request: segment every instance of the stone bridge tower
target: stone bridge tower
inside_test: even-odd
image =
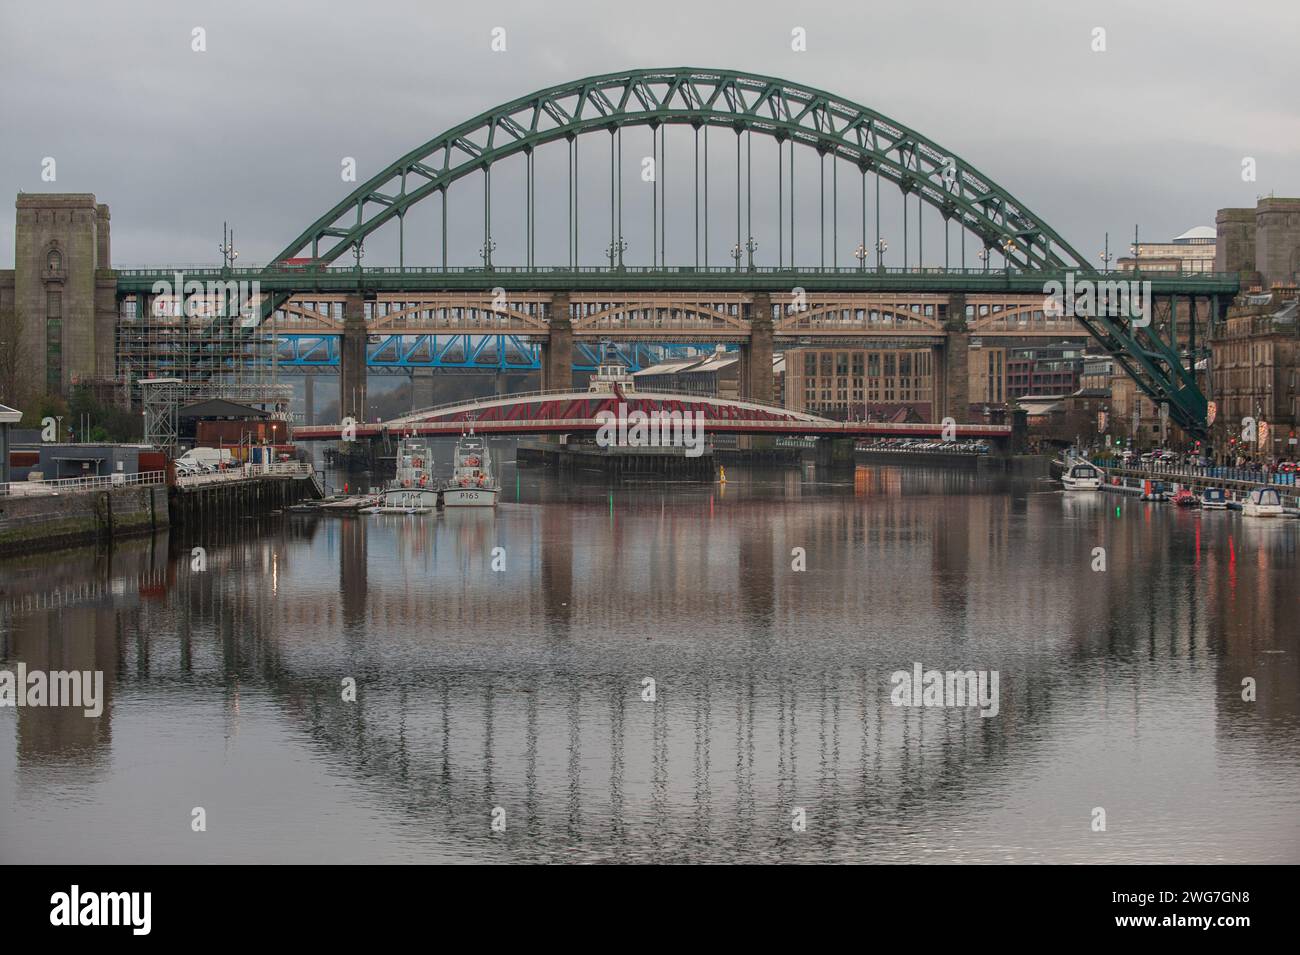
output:
[[[41,394],[67,395],[75,384],[111,381],[115,376],[116,283],[111,271],[109,206],[96,203],[93,193],[19,194],[16,202],[15,263],[10,289],[0,290],[0,295],[11,299],[18,326],[26,375],[20,380],[20,390],[28,401]]]

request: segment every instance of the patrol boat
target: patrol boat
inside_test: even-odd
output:
[[[480,506],[492,507],[496,505],[500,487],[493,470],[491,457],[482,438],[469,433],[459,439],[454,452],[452,477],[442,486],[443,507]]]
[[[433,459],[430,447],[424,439],[409,435],[399,445],[396,457],[396,473],[394,479],[387,484],[377,506],[369,510],[374,513],[424,513],[437,507],[438,490],[433,474]]]

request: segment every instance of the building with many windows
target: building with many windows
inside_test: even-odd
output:
[[[1196,226],[1167,242],[1139,242],[1136,246],[1130,245],[1130,255],[1117,259],[1117,266],[1122,271],[1131,271],[1138,267],[1141,271],[1160,272],[1215,272],[1216,241],[1217,233],[1213,226]]]
[[[836,419],[891,418],[905,412],[922,420],[930,420],[933,397],[934,356],[930,348],[838,348],[803,347],[785,350],[785,407]]]
[[[1254,419],[1257,438],[1253,453],[1284,458],[1295,457],[1297,448],[1289,442],[1300,421],[1300,333],[1298,289],[1291,287],[1240,297],[1211,341],[1212,397],[1217,409],[1213,429],[1218,447],[1224,447],[1228,439],[1241,436],[1243,419]]]
[[[1024,347],[1008,349],[1006,359],[1006,393],[1008,402],[1029,395],[1067,395],[1077,391],[1083,363],[1084,345],[1070,343],[1062,343],[1053,345]]]
[[[971,404],[994,405],[1001,405],[1007,402],[1008,398],[1006,386],[1006,364],[1007,348],[1000,346],[987,347],[973,340],[969,350],[968,380],[969,384],[969,396]]]

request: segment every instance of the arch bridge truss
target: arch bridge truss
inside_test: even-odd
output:
[[[341,316],[319,307],[336,295],[365,295],[372,335],[506,336],[527,344],[548,335],[551,295],[567,294],[574,341],[596,338],[735,344],[744,341],[755,317],[744,306],[755,291],[771,293],[775,340],[855,335],[880,336],[942,334],[935,297],[965,295],[969,331],[983,335],[1060,335],[1059,324],[1093,336],[1152,399],[1168,404],[1172,419],[1193,432],[1203,431],[1206,406],[1191,369],[1197,354],[1132,315],[1083,313],[1063,322],[1039,313],[1048,281],[1119,280],[1119,273],[1100,274],[1030,207],[955,152],[866,106],[797,82],[735,71],[677,67],[609,73],[555,85],[493,108],[426,141],[367,180],[304,229],[263,270],[219,270],[222,278],[256,277],[263,291],[258,312],[286,335],[331,335]],[[631,243],[624,227],[624,131],[648,128],[653,175],[634,202],[650,202],[649,235]],[[566,195],[566,249],[560,262],[558,236],[539,232],[537,158],[544,146],[567,153],[567,182],[545,196]],[[1157,308],[1181,295],[1218,313],[1238,287],[1232,276],[1124,276],[1124,280],[1154,280]],[[436,212],[441,262],[408,266],[407,217],[417,207]],[[449,193],[467,179],[470,204],[481,203],[482,227],[448,236]],[[522,170],[522,207],[505,225],[493,172],[509,160],[505,173]],[[381,232],[396,239],[397,266],[363,266],[366,239]],[[888,242],[881,225],[881,185],[901,201],[901,227]],[[495,258],[494,228],[518,237],[519,261],[503,267]],[[764,262],[757,259],[754,195],[777,212],[765,217]],[[1026,300],[972,316],[970,306],[978,294]],[[447,251],[480,243],[478,266],[450,265]],[[151,270],[119,275],[119,293],[144,290]],[[710,262],[712,238],[735,239],[726,263]],[[728,208],[724,225],[710,206],[710,183]],[[782,299],[800,292],[808,297],[807,307],[790,313]],[[668,149],[668,130],[676,127],[688,150]],[[690,226],[674,228],[670,257],[668,213]],[[755,137],[768,152],[754,170]],[[718,163],[717,138],[734,158]],[[625,262],[634,243],[641,265]],[[583,255],[604,244],[595,264]],[[645,168],[638,143],[631,162]],[[418,247],[434,248],[426,231]]]

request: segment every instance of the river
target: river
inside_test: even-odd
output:
[[[0,668],[102,670],[106,704],[97,718],[72,708],[0,707],[0,862],[744,861],[985,862],[1300,862],[1300,523],[1184,509],[1098,493],[1064,494],[1047,481],[963,471],[875,465],[844,473],[729,467],[726,486],[646,482],[614,487],[506,465],[499,508],[402,517],[286,515],[120,543],[110,554],[76,550],[0,562]],[[996,714],[974,705],[895,706],[900,676],[928,670],[997,674]]]

